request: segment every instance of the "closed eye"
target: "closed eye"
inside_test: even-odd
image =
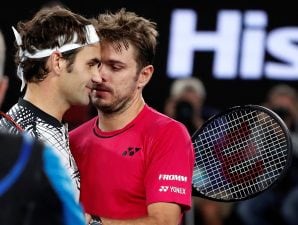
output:
[[[115,71],[119,71],[124,67],[120,66],[111,66],[112,70]]]
[[[99,68],[101,65],[101,61],[97,59],[93,59],[89,61],[88,64],[89,67],[97,66]]]

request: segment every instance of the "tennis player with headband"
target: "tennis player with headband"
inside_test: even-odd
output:
[[[100,64],[100,51],[99,38],[93,26],[89,20],[61,6],[55,6],[40,9],[31,20],[18,23],[17,29],[13,28],[14,33],[18,49],[15,58],[18,68],[17,73],[22,82],[21,92],[25,87],[24,94],[12,108],[7,113],[12,119],[17,124],[25,131],[31,135],[45,141],[55,149],[59,155],[65,167],[70,174],[76,187],[77,197],[79,193],[79,176],[76,164],[70,152],[67,124],[63,123],[63,114],[73,105],[85,105],[89,104],[89,95],[91,91],[91,78],[99,74],[98,68]],[[14,134],[21,132],[11,121],[3,118],[0,122],[0,128]]]
[[[24,132],[20,135],[15,135],[0,132],[0,154],[1,152],[0,162],[0,224],[13,225],[27,224],[28,225],[38,224],[47,225],[86,225],[82,207],[76,199],[73,191],[71,178],[68,175],[57,154],[50,146],[30,136]],[[0,29],[0,107],[5,97],[8,85],[8,79],[3,73],[5,65],[5,41]]]

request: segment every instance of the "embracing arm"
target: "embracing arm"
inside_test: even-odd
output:
[[[136,219],[122,220],[117,220],[105,218],[101,217],[101,218],[103,225],[176,225],[180,224],[181,216],[181,209],[179,205],[174,203],[153,203],[148,206],[148,215],[149,216]]]

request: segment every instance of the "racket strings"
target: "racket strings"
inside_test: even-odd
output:
[[[193,184],[200,192],[212,198],[228,200],[237,198],[241,199],[265,189],[275,181],[287,163],[287,155],[288,143],[284,131],[275,120],[267,114],[263,112],[244,110],[233,111],[229,114],[218,118],[208,125],[196,138],[194,144],[196,161],[193,177]]]

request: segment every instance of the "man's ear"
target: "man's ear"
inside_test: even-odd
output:
[[[153,65],[149,65],[145,66],[140,72],[139,81],[139,83],[138,87],[141,88],[145,87],[146,85],[150,80],[154,71],[154,69]]]
[[[49,59],[49,64],[50,64],[49,66],[50,70],[58,74],[60,74],[62,69],[64,69],[66,61],[65,63],[65,60],[63,58],[61,53],[57,51],[52,53]]]

